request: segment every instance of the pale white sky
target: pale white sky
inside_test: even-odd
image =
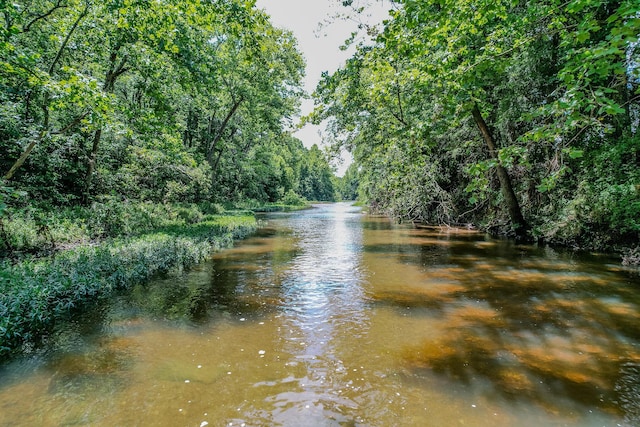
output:
[[[331,20],[338,13],[344,13],[347,9],[342,6],[340,0],[256,0],[257,7],[266,11],[271,17],[271,21],[275,26],[292,31],[298,41],[298,47],[306,59],[307,65],[305,84],[306,91],[311,94],[319,81],[323,71],[335,72],[351,55],[353,50],[342,51],[338,49],[353,31],[357,31],[357,23],[353,21],[339,20]],[[322,146],[321,127],[311,125],[307,125],[293,135],[302,141],[307,148],[315,144]],[[377,1],[372,1],[373,5],[367,9],[368,18],[362,17],[369,23],[378,23],[387,17],[389,6]],[[302,116],[310,113],[313,109],[313,100],[304,100],[302,104]],[[350,162],[349,155],[338,169],[338,175],[342,175]],[[322,29],[318,26],[323,23]]]

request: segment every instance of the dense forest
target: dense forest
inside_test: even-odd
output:
[[[357,35],[351,40],[357,51],[340,70],[324,76],[316,91],[316,108],[310,120],[328,123],[337,145],[351,149],[356,161],[350,174],[359,180],[359,194],[374,210],[400,218],[445,224],[474,224],[488,230],[527,240],[534,239],[581,248],[600,249],[637,245],[640,239],[640,137],[637,132],[640,107],[640,8],[637,1],[566,0],[534,1],[493,0],[489,1],[405,0],[392,2],[393,10],[381,29],[362,26],[374,41],[356,43]],[[351,1],[342,1],[357,16],[362,10]]]
[[[332,172],[322,152],[316,146],[309,150],[284,130],[290,128],[302,94],[301,85],[305,64],[291,33],[272,27],[268,16],[246,0],[207,1],[193,0],[162,2],[150,0],[31,0],[2,3],[0,38],[0,168],[3,179],[0,197],[17,205],[46,203],[55,206],[86,205],[109,198],[167,203],[230,202],[241,201],[272,202],[297,195],[312,200],[333,200]],[[18,193],[25,197],[10,197]]]

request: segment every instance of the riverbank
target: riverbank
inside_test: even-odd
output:
[[[222,214],[207,214],[195,206],[186,207],[112,204],[111,207],[121,210],[100,223],[103,230],[119,222],[120,234],[112,228],[110,233],[118,237],[97,238],[87,231],[98,229],[98,225],[87,226],[87,218],[70,223],[51,223],[47,233],[34,232],[31,239],[17,239],[16,227],[25,231],[34,229],[25,225],[33,221],[26,217],[4,226],[3,232],[8,235],[7,228],[13,227],[14,248],[21,244],[19,253],[14,250],[12,258],[5,257],[0,266],[0,358],[27,351],[43,342],[56,323],[69,318],[97,299],[109,296],[113,291],[127,288],[147,280],[152,276],[173,270],[187,268],[201,261],[213,251],[232,245],[234,240],[242,238],[257,229],[257,222],[252,212],[226,212]],[[27,252],[43,255],[44,249],[35,252],[31,247],[42,238],[50,238],[48,256],[23,255]],[[63,227],[76,230],[75,240],[68,237],[65,243],[53,236]],[[148,214],[144,225],[139,220],[146,209]],[[102,206],[92,210],[95,215],[108,207]],[[158,215],[162,211],[166,216]]]

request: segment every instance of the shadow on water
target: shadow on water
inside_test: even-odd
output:
[[[63,407],[70,406],[73,401],[77,403],[64,418],[70,424],[89,425],[91,420],[81,413],[83,405],[96,405],[102,407],[118,406],[111,398],[133,386],[131,382],[139,368],[139,354],[147,351],[139,348],[140,334],[153,329],[168,330],[184,329],[187,334],[204,326],[216,324],[223,319],[226,324],[265,317],[282,306],[281,278],[275,272],[282,270],[296,255],[296,249],[289,245],[273,249],[264,239],[276,236],[286,239],[290,237],[291,230],[276,230],[265,227],[243,242],[242,248],[215,254],[211,261],[197,266],[187,272],[169,273],[105,300],[98,301],[94,306],[71,321],[61,323],[49,341],[48,349],[43,354],[6,367],[6,373],[0,366],[0,390],[19,387],[26,374],[36,371],[46,379],[46,396]],[[92,403],[86,399],[98,399]]]
[[[373,253],[396,253],[401,263],[422,266],[424,281],[401,289],[384,290],[374,295],[372,304],[393,307],[405,314],[430,318],[439,325],[441,334],[403,349],[403,358],[410,372],[417,376],[442,375],[468,386],[483,387],[486,394],[499,396],[503,399],[533,403],[553,412],[572,402],[624,416],[629,425],[639,425],[640,415],[640,293],[629,277],[617,271],[592,273],[589,258],[576,261],[577,256],[529,246],[517,246],[512,243],[457,236],[447,238],[437,233],[420,230],[399,244],[375,244],[366,246],[364,250]]]
[[[131,342],[125,338],[105,337],[93,343],[94,347],[90,350],[59,353],[53,356],[45,366],[45,371],[50,373],[48,393],[64,398],[77,398],[89,394],[101,394],[112,395],[116,390],[123,389],[129,382],[127,373],[131,368],[134,359],[132,352]]]
[[[264,284],[265,280],[274,280],[269,272],[278,265],[285,264],[295,257],[296,253],[294,249],[287,250],[281,249],[275,251],[268,247],[265,239],[290,234],[290,231],[263,227],[243,242],[243,247],[254,249],[243,252],[225,252],[217,254],[212,261],[193,267],[190,271],[167,273],[156,277],[148,283],[140,284],[104,300],[98,300],[85,311],[78,313],[74,319],[59,323],[38,356],[34,355],[33,363],[39,364],[38,359],[46,360],[45,368],[54,371],[53,388],[59,383],[71,388],[84,383],[91,384],[91,379],[104,374],[105,378],[121,369],[125,369],[128,349],[123,338],[114,338],[114,334],[125,331],[129,334],[136,330],[136,322],[145,328],[143,319],[154,319],[196,327],[213,321],[223,313],[252,315],[259,312],[262,316],[276,308],[282,299],[278,283]],[[241,282],[245,288],[259,287],[262,299],[250,298],[256,294],[239,292],[238,286]],[[265,289],[273,291],[271,296],[265,295]]]

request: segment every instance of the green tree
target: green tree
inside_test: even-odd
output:
[[[588,152],[599,147],[633,147],[627,141],[638,141],[632,122],[638,108],[638,73],[636,45],[639,31],[637,7],[630,1],[605,2],[585,0],[541,2],[485,1],[464,2],[401,0],[370,46],[362,44],[342,69],[325,77],[316,90],[317,108],[311,118],[316,121],[329,120],[338,142],[351,149],[361,169],[360,190],[373,206],[400,217],[453,222],[481,221],[488,228],[501,228],[505,216],[515,237],[528,237],[530,222],[535,235],[553,238],[562,235],[546,225],[559,219],[587,187],[583,185],[594,165]],[[602,184],[602,189],[619,184],[630,190],[637,182],[636,173],[616,174],[618,184]],[[612,231],[613,223],[579,230],[585,236],[597,229]],[[636,206],[637,191],[629,190],[627,205]],[[637,166],[637,151],[632,149],[625,161]]]
[[[213,197],[241,197],[241,188],[225,188],[226,182],[248,182],[252,173],[243,156],[270,157],[266,147],[273,147],[297,107],[304,64],[291,33],[273,27],[264,13],[256,9],[253,1],[227,0],[204,2],[189,0],[152,4],[147,0],[110,0],[101,3],[77,0],[3,2],[0,65],[2,107],[0,111],[0,166],[5,177],[38,199],[61,203],[87,202],[106,194],[130,198],[164,201],[176,200],[195,201]],[[268,188],[271,198],[281,190]]]
[[[339,186],[338,190],[341,200],[354,201],[358,199],[359,175],[359,167],[356,163],[352,163],[345,172],[344,176],[339,179]]]
[[[335,201],[335,191],[332,179],[333,173],[326,157],[315,143],[308,151],[307,155],[300,168],[299,194],[309,200],[324,201]]]

